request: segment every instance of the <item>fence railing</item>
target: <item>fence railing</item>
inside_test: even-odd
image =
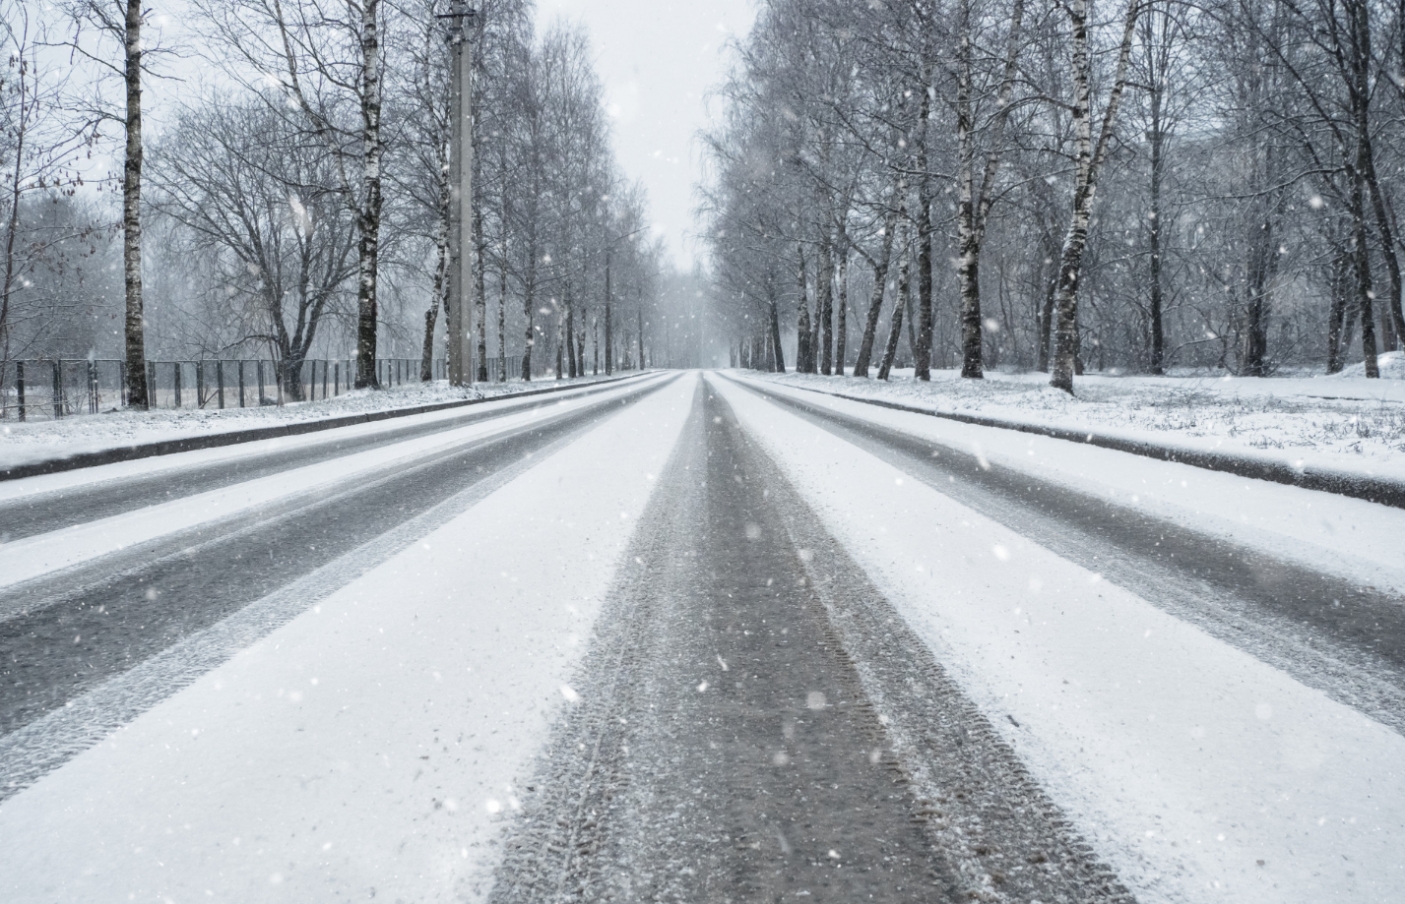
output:
[[[354,360],[307,359],[297,366],[297,373],[280,376],[285,363],[263,359],[216,359],[146,362],[150,408],[181,409],[256,407],[331,398],[351,389],[356,375]],[[57,359],[14,360],[0,365],[0,419],[22,420],[53,419],[126,407],[126,362],[114,359]],[[375,360],[379,383],[386,386],[420,382],[421,359],[385,358]],[[445,380],[448,371],[444,359],[433,360],[432,378]],[[498,378],[495,363],[490,361],[490,379]],[[508,379],[517,376],[509,365]]]

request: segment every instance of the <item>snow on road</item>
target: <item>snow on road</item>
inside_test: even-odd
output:
[[[1364,501],[1066,441],[1002,429],[965,424],[813,393],[761,380],[765,389],[814,405],[961,449],[990,463],[1001,465],[1215,536],[1324,572],[1405,594],[1405,559],[1400,548],[1405,534],[1405,511]]]
[[[517,804],[517,789],[555,714],[577,696],[568,683],[633,527],[679,436],[697,382],[689,376],[621,411],[374,571],[354,581],[0,807],[0,850],[6,851],[0,898],[9,902],[138,900],[475,900],[485,892],[500,831]]]
[[[1383,356],[1383,375],[1395,379],[1371,379],[1351,375],[1257,378],[1186,376],[1165,377],[1088,375],[1078,378],[1075,397],[1049,386],[1046,374],[989,372],[984,380],[962,380],[955,371],[933,370],[931,382],[914,381],[910,370],[895,372],[892,381],[800,374],[754,375],[784,385],[889,401],[941,412],[997,418],[1042,426],[1081,431],[1197,451],[1214,451],[1304,467],[1405,479],[1405,365],[1405,352]]]
[[[1018,535],[825,431],[725,380],[710,379],[846,548],[996,725],[1045,788],[1142,901],[1312,902],[1405,900],[1405,740],[1400,735]]]
[[[0,543],[0,589],[173,533],[244,513],[296,504],[299,499],[324,496],[352,479],[385,471],[469,442],[499,435],[606,398],[626,395],[637,388],[633,382],[589,399],[568,397],[543,405],[538,403],[490,420],[301,467],[7,543]],[[313,444],[312,436],[261,441],[225,449],[192,452],[51,475],[0,486],[0,500],[13,501],[59,488],[72,489],[92,482],[159,469],[166,470]],[[358,427],[319,441],[330,442],[379,432]],[[450,411],[417,416],[428,423],[462,413]],[[365,427],[389,429],[383,422]]]
[[[115,410],[97,414],[76,415],[56,420],[0,421],[0,468],[123,446],[270,427],[375,412],[457,402],[469,399],[506,400],[525,392],[590,386],[604,378],[586,377],[573,380],[474,384],[470,389],[450,387],[446,381],[389,386],[379,390],[352,390],[328,399],[260,407],[133,410]]]

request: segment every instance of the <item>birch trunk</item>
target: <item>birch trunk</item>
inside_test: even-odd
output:
[[[577,359],[575,347],[575,329],[574,306],[570,298],[568,282],[566,298],[565,333],[567,359],[566,363],[569,377],[574,379],[577,375]]]
[[[125,118],[126,140],[123,188],[123,248],[125,307],[125,348],[128,406],[138,408],[150,408],[144,338],[144,308],[142,274],[142,230],[140,217],[143,157],[141,82],[142,56],[142,8],[139,0],[126,0],[125,19],[125,71],[126,105]]]
[[[1353,173],[1350,199],[1353,235],[1353,261],[1356,278],[1356,306],[1360,317],[1365,374],[1366,378],[1379,378],[1374,318],[1372,308],[1374,293],[1370,265],[1370,253],[1365,221],[1364,200],[1364,178],[1361,172],[1362,144],[1358,143],[1357,165]]]
[[[857,377],[867,378],[873,349],[877,325],[881,315],[881,308],[884,298],[899,210],[893,209],[886,217],[882,245],[879,256],[872,264],[873,278],[873,288],[853,373]]]
[[[508,293],[509,279],[507,228],[507,206],[504,202],[503,215],[502,238],[500,248],[500,262],[498,270],[499,280],[499,290],[497,326],[498,348],[498,368],[497,381],[503,383],[507,382],[506,309]],[[504,201],[507,196],[504,191]]]
[[[820,373],[827,376],[831,375],[833,362],[833,330],[832,326],[833,306],[833,252],[830,238],[827,234],[821,243],[817,277],[817,304],[819,319],[819,331],[820,352],[819,369]]]
[[[525,327],[524,350],[521,375],[524,382],[531,382],[532,354],[535,342],[535,333],[533,320],[535,300],[537,250],[534,240],[528,243],[528,259],[524,283],[523,304]]]
[[[933,291],[931,246],[932,242],[932,222],[931,209],[933,204],[931,178],[928,172],[928,140],[931,94],[928,88],[928,79],[924,78],[919,117],[916,131],[918,183],[917,240],[917,265],[918,297],[915,335],[911,339],[914,362],[915,378],[925,381],[930,381],[930,357],[932,338],[932,299]]]
[[[614,367],[612,320],[612,250],[607,247],[606,254],[605,278],[604,319],[605,371],[607,377],[613,373]]]
[[[1004,139],[1018,67],[1024,0],[1016,0],[1011,13],[1002,77],[997,93],[997,112],[992,120],[987,152],[978,183],[976,171],[976,136],[973,98],[974,68],[971,32],[973,26],[970,0],[963,0],[961,8],[961,38],[958,46],[957,85],[958,191],[957,220],[958,244],[958,282],[961,307],[962,353],[962,377],[975,379],[983,378],[983,341],[979,267],[986,227],[995,196],[994,187],[1004,150]]]
[[[770,339],[772,363],[775,372],[783,374],[786,370],[785,360],[781,343],[781,335],[777,301],[773,293],[769,300]]]
[[[473,247],[471,252],[475,259],[474,272],[475,276],[474,297],[477,363],[476,377],[479,382],[487,382],[489,378],[487,367],[486,303],[485,269],[483,265],[484,257],[484,224],[482,204],[473,203]],[[481,170],[480,156],[476,150],[473,155],[474,174],[472,184],[477,187],[482,184],[480,176]],[[475,129],[474,143],[478,140]]]
[[[1150,139],[1151,166],[1149,223],[1150,283],[1150,293],[1151,347],[1149,372],[1158,376],[1164,373],[1164,330],[1161,234],[1162,212],[1161,197],[1163,178],[1163,153],[1164,135],[1161,126],[1160,111],[1161,101],[1159,86],[1153,86]]]
[[[1072,26],[1072,65],[1075,95],[1071,110],[1076,144],[1074,199],[1072,214],[1061,252],[1055,304],[1058,320],[1055,339],[1057,346],[1052,366],[1051,385],[1072,394],[1078,351],[1077,316],[1077,293],[1083,255],[1086,248],[1098,173],[1112,135],[1121,98],[1125,88],[1133,37],[1141,0],[1129,0],[1115,72],[1096,145],[1093,140],[1091,117],[1091,65],[1088,30],[1088,0],[1072,0],[1067,7]]]
[[[446,155],[440,153],[440,192],[438,202],[438,220],[435,233],[436,263],[431,304],[425,315],[425,330],[423,342],[421,365],[421,382],[433,381],[433,360],[434,338],[439,312],[447,287],[449,259],[450,209],[449,163]]]
[[[887,381],[896,355],[902,332],[904,312],[908,304],[910,268],[910,254],[908,249],[904,246],[900,258],[898,286],[894,302],[889,334],[883,358],[877,376],[879,380]]]
[[[805,256],[803,247],[798,245],[797,288],[798,293],[797,312],[797,360],[796,369],[798,373],[813,373],[812,329],[807,296],[807,280]]]
[[[839,250],[837,275],[838,293],[834,373],[839,376],[844,376],[847,347],[848,270],[849,258],[847,239],[842,231]]]
[[[379,0],[364,0],[361,17],[361,88],[360,97],[362,125],[361,142],[363,159],[359,210],[356,219],[359,236],[358,255],[357,368],[355,388],[379,388],[375,365],[377,346],[378,260],[382,205],[382,167],[383,145],[381,140],[382,74],[380,65]]]

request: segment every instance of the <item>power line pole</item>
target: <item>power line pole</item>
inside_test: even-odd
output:
[[[475,284],[475,260],[470,248],[474,199],[472,179],[473,128],[472,87],[473,52],[470,34],[477,12],[461,0],[454,0],[449,13],[438,18],[450,19],[449,36],[453,59],[450,102],[453,133],[450,165],[450,241],[449,286],[447,310],[449,383],[453,386],[463,386],[471,383],[470,350],[468,331],[470,298]]]

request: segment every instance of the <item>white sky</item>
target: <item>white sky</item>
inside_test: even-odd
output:
[[[751,0],[537,0],[539,31],[559,17],[582,23],[588,29],[613,121],[616,156],[627,178],[641,180],[648,192],[651,219],[679,266],[690,267],[696,250],[693,240],[693,187],[701,173],[701,159],[695,135],[708,123],[704,95],[720,83],[728,66],[727,40],[745,33],[754,18]]]

